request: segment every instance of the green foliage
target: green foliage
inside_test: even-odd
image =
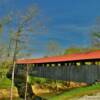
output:
[[[46,84],[51,84],[51,85],[59,83],[63,83],[64,85],[64,81],[59,80],[55,80],[44,78],[35,77],[29,76],[29,83],[34,84],[34,83],[43,84],[41,85]]]
[[[91,46],[94,47],[99,48],[100,50],[100,17],[97,17],[95,26],[92,30],[91,35]]]
[[[99,33],[94,32],[93,35],[94,37],[99,38],[100,38],[100,33],[98,32]]]
[[[46,78],[42,78],[29,76],[29,82],[32,84],[37,83],[42,84],[47,82],[47,79]]]
[[[93,32],[92,35],[92,46],[96,48],[100,48],[100,32]]]
[[[91,51],[91,48],[87,48],[77,47],[69,47],[69,48],[65,50],[64,54],[70,54],[81,53]]]
[[[3,31],[3,28],[1,23],[0,26],[0,36]]]
[[[8,71],[10,67],[11,63],[9,60],[9,62],[5,61],[5,62],[0,63],[0,79],[2,79],[6,78],[6,74]]]
[[[67,49],[66,49],[64,54],[69,54],[78,53],[82,52],[82,48],[79,48],[71,47]]]
[[[5,61],[0,63],[0,68],[4,68],[8,69],[10,67],[11,63],[11,61]]]
[[[88,48],[84,48],[80,47],[81,48],[77,47],[69,47],[69,48],[65,50],[64,54],[72,54],[81,53],[88,52],[96,50],[100,50],[100,48],[93,47],[91,46],[90,48],[86,47]]]

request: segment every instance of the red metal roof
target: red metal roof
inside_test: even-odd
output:
[[[69,61],[73,61],[86,60],[99,59],[100,59],[100,50],[96,50],[98,51],[93,51],[84,53],[72,54],[70,54],[59,56],[47,57],[35,59],[20,59],[15,62],[18,64],[24,64],[37,63],[43,63],[56,62]]]

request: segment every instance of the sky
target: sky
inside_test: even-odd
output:
[[[91,33],[91,31],[96,22],[96,18],[100,16],[100,0],[0,0],[0,17],[5,15],[6,14],[11,10],[15,12],[18,10],[22,10],[22,12],[25,8],[34,4],[35,5],[39,8],[41,15],[41,19],[43,19],[44,23],[45,23],[48,30],[48,33],[44,35],[39,35],[35,37],[35,41],[39,42],[40,43],[39,45],[35,44],[34,45],[35,48],[37,48],[37,52],[35,52],[34,56],[40,56],[45,55],[46,49],[45,50],[46,43],[51,40],[56,40],[59,45],[63,48],[67,48],[71,46],[79,46],[86,47],[90,45],[90,38],[89,33]]]

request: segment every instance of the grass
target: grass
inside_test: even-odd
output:
[[[93,94],[97,92],[100,92],[100,83],[98,83],[91,86],[83,87],[82,87],[74,89],[64,92],[60,94],[57,94],[47,97],[48,100],[68,100],[75,97],[80,97],[84,95],[89,95]],[[10,89],[11,84],[11,80],[10,80],[6,78],[2,79],[0,79],[0,89]],[[33,80],[37,81],[37,80],[41,81],[39,80],[43,81],[40,83],[44,83],[46,81],[44,79],[40,79],[40,80],[36,78]],[[19,99],[17,98],[17,100],[21,100]]]
[[[5,77],[5,78],[0,79],[0,94],[3,94],[1,95],[0,96],[0,98],[3,98],[1,99],[0,100],[9,100],[10,96],[10,92],[11,84],[11,80],[10,80]],[[14,100],[20,100],[22,99],[18,98],[18,94],[16,89],[15,86],[13,92],[14,92],[13,96],[14,94]]]
[[[97,92],[100,92],[100,83],[97,83],[97,84],[90,86],[77,88],[63,93],[57,95],[49,98],[48,100],[68,100],[75,97],[80,97],[84,95],[89,95],[93,94]]]
[[[6,78],[2,78],[4,79],[0,79],[0,89],[5,89],[10,88],[11,84],[11,80],[10,80]]]

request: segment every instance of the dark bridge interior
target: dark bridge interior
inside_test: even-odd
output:
[[[33,76],[46,78],[57,80],[62,80],[67,81],[71,80],[72,81],[82,82],[91,83],[95,82],[96,80],[100,80],[100,60],[98,59],[94,60],[89,60],[79,61],[75,62],[77,61],[71,62],[61,62],[49,63],[33,64],[17,64],[16,70],[15,74],[16,72],[16,75],[18,75],[22,76],[25,72],[24,73],[25,69],[25,65],[26,67],[29,66],[29,75]]]

